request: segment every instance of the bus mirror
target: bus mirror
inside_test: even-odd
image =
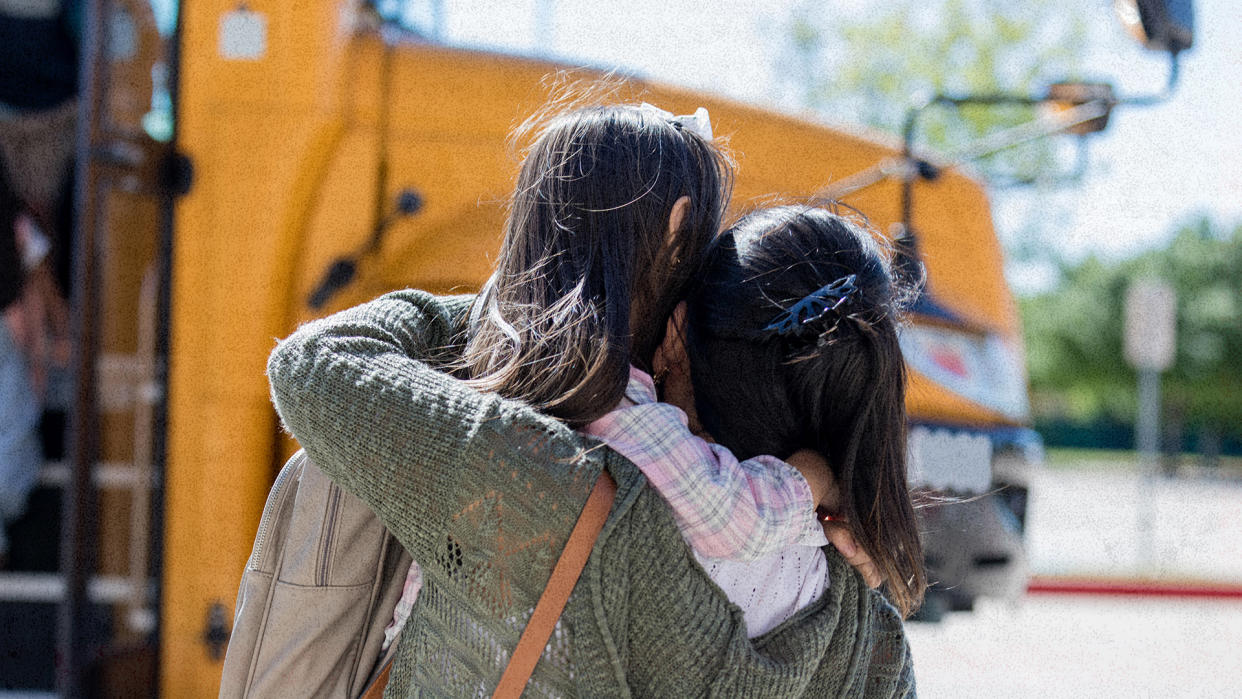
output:
[[[1175,54],[1192,47],[1193,43],[1194,16],[1192,0],[1114,0],[1114,9],[1126,29],[1147,49],[1168,51]]]
[[[1116,102],[1111,85],[1104,83],[1064,82],[1050,85],[1044,103],[1047,108],[1057,112],[1061,112],[1092,102],[1098,102],[1104,105],[1105,111],[1101,116],[1075,124],[1066,129],[1068,133],[1080,136],[1103,131],[1107,127],[1112,107]]]

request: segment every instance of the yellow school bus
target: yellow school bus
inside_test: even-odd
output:
[[[142,1],[90,2],[85,49],[95,62],[84,83],[85,120],[79,142],[76,294],[78,398],[58,482],[65,492],[61,585],[60,686],[70,693],[188,697],[215,694],[239,579],[273,475],[294,446],[279,430],[263,371],[274,342],[303,321],[408,285],[438,292],[473,290],[488,276],[502,231],[503,205],[518,165],[505,141],[511,129],[546,100],[545,78],[565,67],[542,60],[442,46],[383,23],[364,3],[209,0],[185,4],[173,23]],[[1020,465],[1037,443],[1029,429],[1019,324],[983,187],[966,173],[949,168],[933,181],[916,180],[910,222],[929,284],[903,342],[911,368],[913,484],[976,495],[1007,479],[1020,487]],[[900,144],[676,87],[632,79],[625,93],[680,114],[705,106],[738,162],[734,212],[777,195],[803,199],[900,154]],[[962,607],[978,594],[1011,594],[1024,584],[1018,499],[990,496],[942,513],[928,549],[936,579],[952,581]],[[886,236],[903,220],[901,182],[888,178],[843,197]]]

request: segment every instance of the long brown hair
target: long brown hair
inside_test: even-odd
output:
[[[612,409],[624,393],[630,363],[648,369],[672,308],[681,299],[721,224],[731,185],[731,166],[711,143],[654,110],[634,106],[609,105],[582,107],[541,120],[517,178],[496,270],[476,299],[464,357],[466,375],[480,388],[521,400],[576,427],[587,423]],[[669,219],[676,200],[688,195],[689,207],[678,230],[669,235]]]
[[[906,479],[906,373],[897,334],[903,308],[912,295],[911,287],[895,276],[890,253],[861,224],[826,209],[790,206],[760,210],[743,218],[716,242],[703,273],[703,283],[690,294],[687,318],[687,346],[698,414],[705,429],[742,459],[761,454],[786,456],[801,448],[817,449],[828,461],[842,494],[841,513],[887,579],[891,598],[904,615],[920,606],[926,583],[921,545]]]

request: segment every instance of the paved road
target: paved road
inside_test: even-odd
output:
[[[1014,604],[981,601],[973,614],[951,614],[941,624],[908,624],[908,632],[913,652],[920,697],[925,699],[1014,698],[1242,697],[1242,601],[1050,596],[1038,594]]]
[[[1242,601],[1137,597],[1030,595],[1015,603],[981,600],[972,614],[949,614],[941,624],[908,624],[921,698],[1117,697],[1242,697]],[[1136,577],[1174,582],[1192,580],[1242,585],[1242,483],[1207,479],[1147,479],[1131,474],[1088,469],[1080,471],[1044,471],[1033,478],[1028,524],[1029,557],[1035,574],[1117,578]]]

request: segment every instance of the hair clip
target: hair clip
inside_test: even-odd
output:
[[[640,109],[657,115],[673,124],[692,132],[709,142],[714,138],[708,110],[703,107],[698,107],[692,115],[673,115],[672,113],[645,102],[640,104]]]
[[[796,333],[804,326],[819,319],[828,313],[851,301],[857,289],[856,283],[857,275],[851,274],[822,287],[808,295],[783,312],[771,323],[764,328],[765,331],[774,331],[782,336]]]

